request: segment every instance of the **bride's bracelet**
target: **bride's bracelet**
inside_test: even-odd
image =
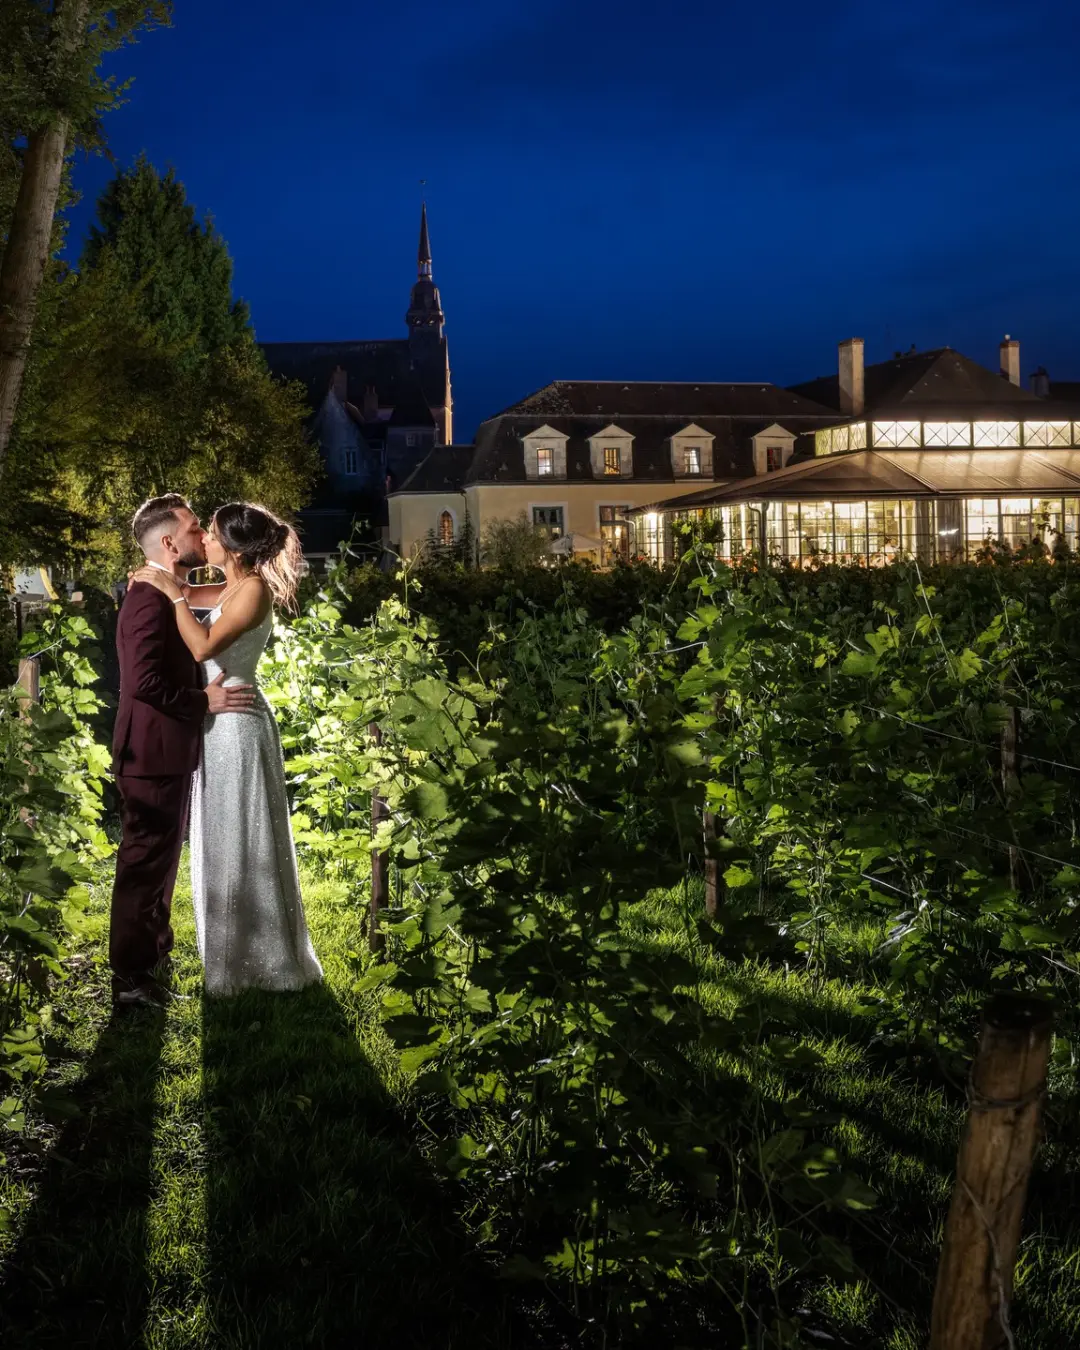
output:
[[[186,603],[186,597],[182,595],[176,598],[171,602],[175,605],[182,603]]]

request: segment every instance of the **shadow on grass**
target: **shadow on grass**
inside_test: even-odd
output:
[[[2,1273],[0,1288],[0,1346],[32,1348],[139,1345],[149,1302],[149,1281],[146,1274],[147,1214],[151,1195],[156,1092],[165,1018],[162,1010],[141,1008],[114,1014],[100,1035],[78,1092],[83,1111],[64,1127],[39,1178],[34,1200],[18,1245]]]
[[[448,1197],[426,1169],[337,1000],[325,985],[290,995],[248,992],[229,1000],[206,999],[203,1008],[203,1072],[209,1158],[207,1182],[207,1284],[212,1344],[223,1347],[292,1346],[515,1347],[526,1343],[514,1333],[504,1289],[481,1262],[454,1216]]]

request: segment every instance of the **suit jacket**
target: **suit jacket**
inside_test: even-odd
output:
[[[181,637],[170,600],[157,588],[137,581],[130,586],[119,615],[116,638],[120,670],[120,698],[113,739],[113,770],[115,774],[136,777],[167,777],[191,774],[198,766],[201,726],[208,707],[207,695],[200,685],[200,668]]]

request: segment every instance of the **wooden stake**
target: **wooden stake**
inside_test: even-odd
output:
[[[385,849],[371,852],[371,893],[368,932],[369,949],[374,953],[381,952],[385,945],[385,935],[381,929],[380,912],[387,907],[389,894],[389,859]],[[371,832],[374,837],[381,823],[390,818],[389,808],[385,800],[377,790],[373,790],[371,806]],[[376,747],[383,745],[381,728],[373,722],[368,728]]]
[[[23,705],[31,702],[36,703],[40,702],[40,662],[38,657],[31,657],[19,659],[17,684],[25,692],[19,697]]]
[[[1029,1177],[1040,1134],[1040,1120],[1051,1040],[1052,1014],[1048,1005],[1037,999],[1003,996],[992,1000],[984,1011],[982,1033],[969,1084],[969,1114],[959,1152],[956,1180],[945,1232],[932,1313],[930,1350],[1014,1350],[1009,1321],[1014,1268]]]
[[[1001,732],[1001,778],[1006,808],[1011,810],[1016,806],[1021,796],[1021,787],[1018,769],[1019,759],[1019,710],[1015,707],[1008,709],[1008,715]],[[1009,844],[1010,883],[1013,888],[1019,890],[1021,882],[1019,851],[1015,845]]]
[[[714,918],[717,912],[719,901],[720,876],[718,859],[712,855],[710,846],[717,836],[717,815],[706,808],[703,813],[704,876],[705,880],[705,908],[707,917]]]

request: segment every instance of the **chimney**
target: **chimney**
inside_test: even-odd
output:
[[[1050,398],[1050,378],[1044,367],[1040,366],[1029,378],[1030,391],[1039,398]]]
[[[337,366],[333,372],[331,379],[331,389],[339,401],[343,404],[347,401],[347,373],[341,366]]]
[[[367,385],[364,390],[363,409],[363,421],[368,422],[374,422],[378,420],[379,404],[377,391],[375,385]]]
[[[1000,345],[1000,374],[1015,386],[1020,386],[1020,366],[1019,341],[1011,339],[1007,333]]]
[[[841,411],[848,415],[859,416],[864,412],[865,405],[864,374],[864,342],[862,338],[852,338],[839,343],[839,399]]]

